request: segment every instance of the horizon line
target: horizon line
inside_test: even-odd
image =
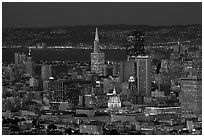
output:
[[[46,28],[63,27],[72,27],[87,26],[96,26],[94,27],[99,26],[111,26],[116,25],[116,26],[120,25],[129,26],[142,26],[157,27],[161,27],[176,26],[188,26],[197,25],[202,26],[202,24],[194,23],[196,24],[179,24],[163,25],[155,25],[139,24],[95,24],[79,25],[55,25],[51,26],[53,25],[47,26],[35,26],[31,27],[33,26],[29,27],[3,27],[2,25],[2,29],[30,29],[37,28],[35,29]]]

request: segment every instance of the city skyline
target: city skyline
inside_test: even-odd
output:
[[[67,26],[68,24],[76,24],[80,21],[83,25],[90,22],[94,24],[107,22],[110,23],[125,21],[128,23],[143,22],[148,21],[152,24],[159,22],[160,24],[181,22],[180,17],[182,15],[182,22],[189,23],[201,20],[201,11],[194,16],[199,9],[195,10],[196,4],[199,8],[199,3],[187,6],[190,3],[172,3],[167,6],[166,3],[99,3],[69,3],[56,3],[56,6],[51,3],[3,3],[4,8],[6,4],[15,6],[10,11],[18,11],[15,17],[16,21],[10,21],[3,19],[4,23],[9,21],[8,26],[14,23],[16,27],[29,25],[27,27],[34,25],[39,26],[40,28],[31,28],[3,29],[2,35],[2,134],[5,135],[202,135],[202,25],[197,24],[185,25],[152,26],[148,25],[126,25],[122,24],[106,25],[99,25]],[[57,24],[63,22],[66,26],[62,26],[50,27],[50,25]],[[5,7],[3,17],[14,19],[12,13],[5,17]],[[171,6],[179,8],[179,11],[173,8]],[[183,13],[187,8],[189,13]],[[197,16],[200,18],[196,21]],[[158,10],[154,10],[157,6]],[[45,25],[41,29],[41,25]],[[72,5],[73,7],[67,10]],[[30,12],[25,12],[29,9]]]
[[[76,3],[72,2],[60,2],[56,3],[50,2],[2,2],[2,28],[16,28],[23,27],[21,28],[32,27],[38,27],[61,26],[88,25],[118,24],[139,25],[141,24],[157,26],[162,25],[179,25],[198,24],[202,24],[202,2],[132,2],[93,2],[80,2]]]

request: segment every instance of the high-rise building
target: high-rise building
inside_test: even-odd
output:
[[[151,96],[151,72],[150,68],[151,70],[151,66],[150,57],[148,56],[137,56],[137,83],[138,93],[143,96],[149,96],[147,97]]]
[[[105,66],[105,54],[101,52],[100,53],[99,46],[99,40],[98,33],[98,29],[96,28],[95,38],[94,45],[94,51],[95,52],[91,53],[91,71],[100,75],[103,75],[103,70]]]
[[[140,31],[133,31],[129,36],[128,34],[127,41],[127,60],[136,59],[138,55],[144,55],[145,49],[144,50],[145,42],[145,34]]]
[[[17,66],[21,65],[25,65],[26,59],[26,54],[22,53],[15,53],[14,56],[15,65]]]
[[[199,74],[195,75],[191,73],[188,77],[182,78],[180,80],[181,92],[179,94],[179,102],[181,103],[181,107],[183,114],[187,114],[193,112],[193,114],[201,114],[202,112],[202,81],[201,76],[203,75]]]
[[[129,96],[130,100],[132,103],[133,104],[138,104],[137,99],[138,92],[137,91],[136,81],[134,77],[132,76],[131,75],[128,81],[128,88],[130,91],[130,95]]]
[[[52,66],[50,65],[44,64],[46,65],[42,65],[41,68],[41,77],[43,81],[46,80],[48,80],[52,75]]]
[[[120,81],[121,83],[126,82],[128,82],[129,79],[132,75],[135,79],[136,78],[137,70],[136,64],[137,65],[135,60],[128,60],[130,61],[125,61],[120,63]]]
[[[168,69],[169,65],[168,64],[168,60],[166,59],[162,59],[161,62],[161,71],[164,72],[168,72]]]
[[[19,64],[19,53],[15,53],[14,56],[14,61],[16,66],[20,65]]]
[[[77,88],[74,82],[65,80],[54,80],[56,81],[49,82],[49,89],[50,95],[49,93],[50,99],[50,103],[52,108],[54,108],[54,110],[57,110],[57,106],[58,108],[60,104],[66,102],[66,103],[70,103],[76,106],[77,104],[78,106],[79,100],[79,95],[81,95],[81,91]]]
[[[35,68],[34,70],[35,65],[33,61],[32,60],[31,54],[31,50],[29,50],[29,54],[27,58],[27,62],[26,60],[25,65],[26,76],[30,77],[33,76],[34,72]]]

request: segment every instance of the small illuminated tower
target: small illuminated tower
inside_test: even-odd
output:
[[[95,52],[91,53],[91,71],[100,75],[104,74],[103,73],[103,71],[105,64],[105,54],[101,52],[100,53],[99,46],[99,42],[98,29],[96,28],[95,36],[94,47],[94,51]]]
[[[130,93],[129,98],[132,104],[137,104],[137,97],[138,95],[136,82],[135,78],[132,76],[131,75],[128,81],[128,87],[130,91]]]
[[[27,61],[31,61],[32,60],[31,53],[31,49],[29,49],[29,53],[27,57]]]
[[[132,76],[131,75],[128,81],[129,85],[129,89],[134,92],[136,92],[136,82],[134,77]]]

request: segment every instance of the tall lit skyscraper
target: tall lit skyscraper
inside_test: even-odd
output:
[[[29,54],[27,58],[27,62],[26,60],[25,65],[26,76],[31,77],[32,76],[34,72],[34,66],[35,68],[34,63],[32,60],[31,54],[31,50],[29,48]]]
[[[181,104],[181,108],[183,113],[186,114],[193,112],[195,114],[201,114],[202,112],[202,83],[201,74],[197,74],[195,75],[191,73],[188,77],[182,78],[180,79],[181,83],[181,92],[179,94],[179,101]]]
[[[145,42],[145,34],[140,31],[133,31],[127,38],[127,60],[136,59],[137,56],[140,55],[144,55],[145,49],[144,50]]]
[[[151,67],[150,57],[148,56],[137,56],[137,86],[139,94],[143,96],[150,96],[151,94]]]
[[[52,66],[50,65],[42,65],[41,68],[41,77],[43,81],[46,80],[48,80],[52,75]]]
[[[96,28],[95,38],[94,45],[94,51],[95,52],[91,53],[91,71],[96,73],[100,75],[104,74],[103,73],[103,71],[105,64],[105,54],[100,52],[99,47],[99,42],[98,29]]]

